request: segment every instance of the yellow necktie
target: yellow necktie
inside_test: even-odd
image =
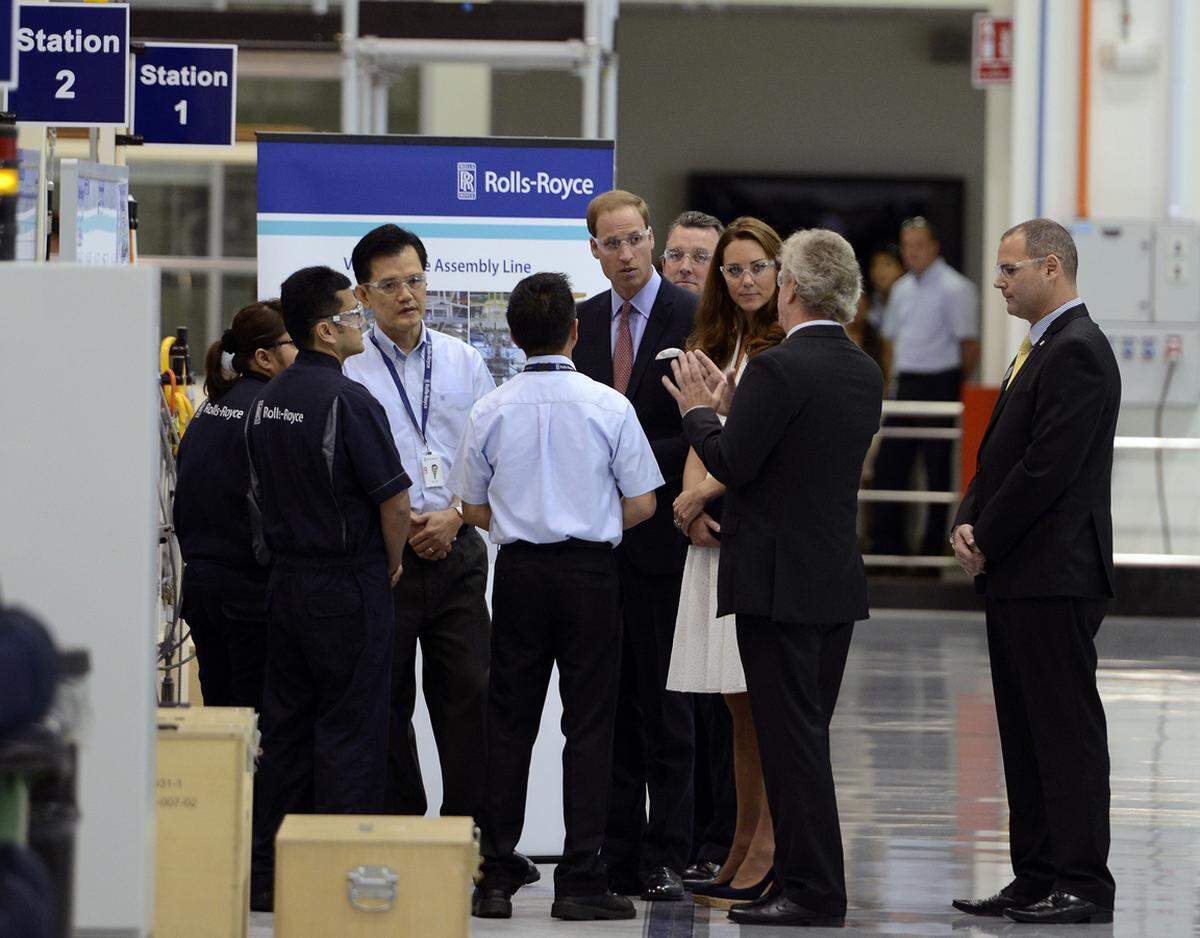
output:
[[[1032,346],[1030,338],[1027,334],[1022,341],[1014,361],[1007,381],[1005,385],[1005,390],[1009,387],[1015,379],[1019,371],[1027,359],[1031,351]]]

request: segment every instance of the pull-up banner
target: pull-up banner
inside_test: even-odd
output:
[[[586,207],[593,197],[614,187],[614,150],[612,141],[494,138],[261,134],[258,138],[258,282],[260,297],[277,296],[283,279],[302,267],[324,263],[354,278],[349,256],[358,240],[372,228],[391,221],[412,231],[422,238],[429,255],[426,323],[431,327],[455,335],[479,348],[498,382],[509,378],[523,366],[523,357],[509,340],[505,318],[508,293],[521,278],[539,271],[567,273],[578,296],[591,295],[609,286],[587,245]]]

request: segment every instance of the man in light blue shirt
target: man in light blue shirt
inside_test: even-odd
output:
[[[979,359],[979,300],[977,287],[940,257],[940,244],[931,222],[920,216],[905,220],[900,233],[901,256],[908,270],[890,290],[882,330],[885,341],[885,361],[890,359],[891,397],[900,400],[959,402],[963,383],[974,371]],[[885,437],[875,462],[874,488],[886,490],[910,490],[910,476],[918,459],[923,462],[928,491],[949,491],[952,487],[952,446],[948,440]],[[873,551],[878,555],[908,555],[911,551],[905,523],[905,504],[883,501],[872,506]],[[919,552],[923,555],[942,554],[946,539],[947,505],[929,504]],[[926,418],[889,418],[887,426],[950,426],[952,422]]]
[[[425,326],[427,254],[419,237],[395,225],[383,225],[364,235],[352,253],[357,299],[374,312],[375,324],[366,336],[363,353],[346,361],[345,374],[365,386],[386,411],[396,446],[406,466],[412,467],[412,526],[404,558],[405,575],[393,590],[397,629],[393,666],[386,808],[390,813],[422,815],[427,807],[411,719],[415,704],[415,656],[418,639],[422,650],[423,689],[440,758],[443,787],[442,815],[476,816],[482,796],[481,765],[491,628],[486,604],[487,550],[479,534],[462,520],[461,510],[447,484],[471,406],[496,386],[479,352],[467,343]]]
[[[620,588],[614,551],[624,531],[654,515],[656,490],[664,481],[631,402],[619,392],[576,372],[570,356],[579,334],[571,286],[564,275],[546,273],[524,278],[511,293],[507,318],[514,342],[529,355],[525,371],[473,406],[449,485],[462,499],[465,520],[487,530],[500,547],[493,588],[493,636],[487,720],[487,789],[481,821],[483,874],[471,904],[474,916],[486,918],[511,918],[511,896],[522,883],[526,867],[514,851],[522,831],[531,756],[553,664],[558,664],[563,707],[565,840],[562,861],[556,869],[552,917],[569,920],[626,919],[636,915],[631,901],[608,891],[608,873],[600,853],[607,818],[621,652]]]

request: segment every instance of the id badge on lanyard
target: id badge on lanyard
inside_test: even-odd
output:
[[[432,379],[432,350],[431,343],[427,336],[423,353],[424,367],[421,404],[422,410],[421,419],[419,424],[406,391],[393,363],[380,346],[373,334],[370,339],[379,351],[393,381],[410,422],[425,448],[425,452],[421,457],[421,469],[423,486],[427,488],[443,488],[445,484],[445,468],[440,457],[433,453],[427,441],[426,431],[430,407]]]

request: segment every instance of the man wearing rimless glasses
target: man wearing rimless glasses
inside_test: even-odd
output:
[[[672,283],[698,296],[702,291],[717,244],[724,227],[716,217],[700,211],[685,211],[678,216],[669,228],[661,263],[662,276]]]
[[[406,466],[412,466],[412,529],[404,552],[406,575],[394,591],[396,630],[388,756],[387,812],[424,815],[427,802],[412,720],[416,693],[416,650],[421,645],[422,687],[440,760],[443,793],[440,814],[477,817],[483,794],[482,764],[491,626],[485,599],[488,566],[486,545],[474,527],[463,523],[461,504],[446,485],[473,404],[496,386],[479,351],[456,337],[426,327],[428,252],[417,234],[390,223],[369,231],[355,246],[351,258],[357,284],[354,295],[374,313],[375,325],[367,332],[364,353],[346,363],[346,374],[365,386],[386,411],[395,444]]]
[[[646,201],[632,193],[617,189],[593,198],[587,214],[591,251],[612,287],[578,306],[579,338],[573,357],[579,372],[624,394],[631,401],[666,482],[656,493],[657,509],[652,518],[629,531],[616,551],[624,628],[620,694],[615,728],[613,781],[604,853],[613,892],[641,895],[648,900],[678,900],[685,896],[680,876],[689,863],[694,810],[693,770],[694,750],[693,705],[689,695],[665,689],[687,543],[674,528],[671,505],[679,494],[687,448],[678,411],[661,385],[670,361],[655,359],[664,348],[683,348],[692,329],[697,297],[661,276],[652,264],[655,242]]]

